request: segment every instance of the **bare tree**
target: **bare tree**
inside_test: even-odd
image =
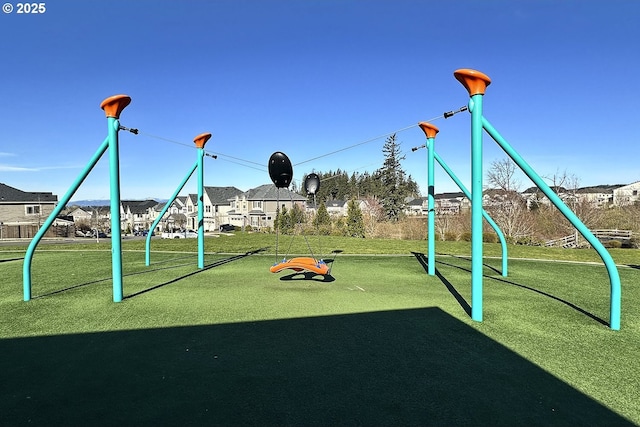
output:
[[[487,180],[489,188],[498,189],[508,192],[518,192],[521,184],[516,178],[516,171],[517,171],[515,163],[509,158],[505,158],[500,160],[494,160],[487,172]]]
[[[516,178],[516,165],[510,158],[493,161],[487,172],[487,181],[492,189],[486,191],[486,196],[488,196],[487,209],[504,234],[512,241],[528,236],[533,232],[533,221],[529,212],[526,201],[519,192],[520,183]]]
[[[370,236],[376,236],[378,231],[379,222],[385,219],[385,213],[382,205],[375,197],[366,197],[364,200],[364,208],[362,209],[365,231],[365,235]]]

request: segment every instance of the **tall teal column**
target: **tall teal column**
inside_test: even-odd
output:
[[[427,168],[428,166],[428,270],[428,275],[435,275],[435,188],[434,157],[435,151],[434,147],[436,134],[440,131],[437,127],[429,123],[421,122],[419,126],[425,134],[427,138],[426,146],[428,153]]]
[[[482,138],[483,134],[482,121],[482,106],[483,96],[487,87],[491,81],[489,77],[479,71],[468,69],[459,69],[454,72],[454,76],[467,90],[470,96],[469,107],[471,114],[471,192],[472,196],[471,203],[472,253],[471,316],[473,320],[481,322],[483,318],[483,279],[482,275],[483,265],[482,216],[483,208],[483,170],[482,166],[483,156]]]
[[[122,301],[123,295],[122,260],[121,239],[120,190],[119,163],[118,132],[120,127],[119,120],[119,116],[123,109],[131,102],[131,98],[125,95],[118,95],[105,99],[100,106],[105,112],[108,122],[109,153],[110,175],[110,198],[111,232],[112,270],[113,292],[113,301],[118,302]]]
[[[204,169],[203,161],[204,155],[204,147],[206,143],[211,137],[211,133],[204,133],[197,136],[194,140],[194,142],[198,150],[198,158],[197,162],[198,166],[197,190],[198,204],[198,268],[204,268],[204,189]]]

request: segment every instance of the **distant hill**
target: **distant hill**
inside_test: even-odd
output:
[[[78,200],[72,201],[67,204],[67,207],[74,206],[86,207],[89,206],[110,206],[110,199],[99,199],[97,200]],[[168,199],[163,199],[151,198],[159,203],[166,202]],[[144,200],[149,200],[148,198]]]
[[[111,200],[108,199],[104,200],[78,200],[69,202],[67,206],[78,206],[82,207],[91,206],[108,206],[110,205],[110,201]]]

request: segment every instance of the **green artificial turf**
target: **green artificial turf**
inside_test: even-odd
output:
[[[123,242],[124,301],[112,303],[111,256],[108,244],[44,245],[36,251],[32,266],[33,300],[22,302],[22,248],[0,249],[0,425],[525,425],[639,425],[640,411],[636,403],[640,385],[640,292],[637,268],[620,267],[623,294],[621,331],[611,331],[607,326],[609,314],[609,281],[603,265],[559,262],[561,251],[543,261],[526,260],[542,256],[512,246],[520,259],[510,259],[508,277],[501,276],[499,255],[485,259],[483,323],[469,319],[471,265],[465,245],[437,243],[436,276],[428,276],[425,266],[426,243],[325,238],[319,242],[332,271],[326,278],[287,271],[274,275],[267,270],[277,260],[272,238],[237,235],[206,239],[205,269],[197,269],[195,240],[167,241],[153,239],[150,267],[144,264],[144,241]],[[629,251],[615,260],[632,266],[639,251]]]

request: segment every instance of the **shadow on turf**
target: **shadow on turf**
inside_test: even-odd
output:
[[[246,252],[246,253],[218,260],[195,271],[165,282],[158,284],[146,289],[124,296],[124,299],[129,299],[177,282],[184,279],[219,266],[242,259],[248,256],[259,253],[265,250],[265,248],[255,250]],[[165,267],[169,269],[173,267]],[[134,273],[138,275],[142,273]]]
[[[541,290],[506,279],[487,275],[483,275],[483,277],[503,283],[531,291],[552,299],[561,303],[600,323],[605,326],[610,327],[609,322],[591,313],[571,302]],[[436,275],[443,283],[456,299],[468,315],[471,316],[471,308],[467,302],[461,296],[450,282],[440,274],[436,268]],[[412,253],[427,272],[428,260],[424,254],[412,252]],[[448,263],[441,261],[437,261],[437,264],[449,266],[471,273],[471,269]],[[460,259],[468,260],[468,258],[460,257]],[[500,272],[492,268],[493,271]]]
[[[183,425],[304,426],[406,425],[435,426],[489,425],[494,426],[558,426],[579,425],[602,426],[632,426],[631,422],[507,348],[437,308],[424,308],[316,317],[154,329],[129,329],[120,331],[19,338],[0,340],[0,370],[4,375],[0,391],[0,425],[135,426]]]
[[[323,276],[316,273],[306,271],[308,272],[295,272],[291,274],[285,275],[280,278],[280,280],[285,281],[298,281],[298,280],[322,282],[323,283],[327,283],[335,281],[335,279],[332,275],[328,274]]]
[[[454,297],[469,317],[472,314],[471,307],[469,304],[455,288],[440,272],[436,267],[435,274],[442,282],[448,290]],[[411,252],[416,258],[423,268],[428,274],[428,257],[423,253]]]
[[[122,297],[125,299],[133,297],[170,284],[191,276],[203,271],[234,261],[244,258],[250,255],[260,253],[266,249],[261,247],[260,249],[249,251],[244,254],[234,256],[216,261],[211,264],[207,265],[203,268],[188,274],[179,277],[167,282],[159,284],[147,289]],[[112,280],[112,277],[107,277],[88,282],[82,283],[32,297],[32,299],[42,298],[65,292],[87,286]],[[141,271],[123,274],[123,278],[138,275],[188,266],[192,266],[194,262],[192,262],[174,265],[152,268]],[[170,262],[166,260],[152,263],[152,265],[157,265]],[[188,259],[193,259],[193,256],[189,256]],[[177,258],[184,259],[188,257]],[[174,261],[177,259],[173,259],[169,261]]]

